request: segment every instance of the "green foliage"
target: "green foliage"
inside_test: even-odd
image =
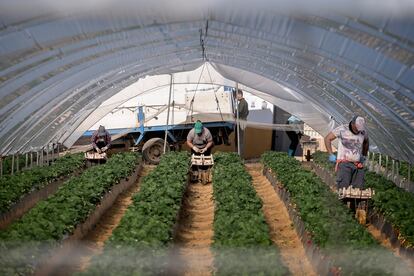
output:
[[[128,275],[137,274],[142,275],[163,273],[167,264],[167,250],[172,240],[173,228],[176,222],[186,186],[189,166],[189,157],[187,152],[172,152],[163,156],[157,168],[142,180],[140,191],[133,198],[133,203],[128,209],[118,226],[114,231],[110,239],[106,242],[103,254],[94,258],[91,266],[85,274],[90,275],[112,274],[117,275]]]
[[[367,186],[372,188],[375,190],[375,194],[372,200],[374,207],[400,232],[399,240],[404,246],[414,248],[414,195],[396,186],[392,181],[388,180],[382,176],[371,172],[367,172],[365,178]]]
[[[325,168],[329,169],[330,170],[334,170],[335,168],[335,163],[330,162],[328,161],[329,155],[327,152],[324,152],[318,151],[312,154],[314,162],[320,165]]]
[[[399,174],[405,178],[408,179],[408,172],[409,164],[407,162],[401,161],[403,162],[400,162]],[[410,181],[413,181],[414,177],[413,175],[414,173],[414,165],[411,165],[410,174]]]
[[[108,160],[106,164],[93,167],[85,171],[82,175],[72,178],[59,188],[57,192],[46,200],[40,202],[19,220],[12,224],[4,231],[0,232],[0,251],[8,251],[9,255],[2,252],[0,259],[4,272],[15,269],[17,270],[26,269],[26,272],[31,272],[39,258],[38,254],[43,252],[42,247],[46,245],[52,245],[57,241],[61,240],[71,234],[77,225],[85,221],[90,214],[101,200],[103,195],[122,179],[130,175],[138,162],[138,156],[134,153],[117,154]],[[27,243],[32,244],[28,250],[21,250],[21,246]]]
[[[29,170],[22,171],[13,175],[6,175],[0,178],[0,213],[5,213],[17,202],[26,194],[30,192],[41,188],[60,177],[71,173],[84,165],[84,159],[83,154],[75,154],[71,155],[67,155],[56,160],[52,165],[45,167],[35,167]]]
[[[270,239],[269,232],[262,210],[262,203],[251,183],[251,177],[246,171],[241,161],[237,155],[233,153],[217,153],[215,156],[215,163],[213,177],[213,183],[215,204],[214,237],[215,266],[219,275],[283,275],[288,274],[288,270],[284,266],[280,260],[280,256],[276,247],[272,243]]]
[[[335,266],[340,267],[344,275],[359,274],[364,275],[374,275],[393,274],[398,266],[401,265],[400,261],[376,242],[364,227],[357,222],[347,208],[339,201],[334,193],[313,173],[302,168],[299,162],[293,158],[288,157],[285,153],[268,152],[262,155],[262,162],[266,167],[271,169],[286,190],[290,193],[291,199],[303,222],[307,231],[311,234],[312,240],[328,255],[332,258]]]
[[[12,156],[5,156],[7,157],[3,157],[3,176],[10,175],[12,170],[12,163],[13,159]],[[25,157],[23,158],[22,158],[23,156],[21,155],[18,161],[19,166],[20,170],[25,167],[26,163],[26,161]],[[16,172],[17,161],[15,156],[15,158],[14,163],[15,161],[14,168],[14,172]]]
[[[384,215],[387,220],[393,224],[396,229],[400,232],[400,242],[407,247],[414,247],[414,195],[396,186],[393,182],[378,174],[372,172],[366,171],[365,182],[367,187],[371,187],[375,190],[375,194],[372,200],[372,202],[377,211]],[[314,159],[316,163],[330,170],[334,173],[333,169],[327,160],[327,154],[322,152],[318,152],[319,159]]]

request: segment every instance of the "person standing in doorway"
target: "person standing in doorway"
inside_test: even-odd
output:
[[[238,103],[237,108],[238,115],[236,112],[235,116],[236,120],[238,117],[238,129],[236,129],[236,142],[237,140],[237,131],[239,131],[240,155],[240,156],[243,160],[244,156],[244,149],[245,133],[245,129],[247,125],[247,118],[249,113],[248,104],[246,100],[244,99],[243,95],[243,91],[239,88],[236,95]],[[237,141],[236,144],[237,146]]]

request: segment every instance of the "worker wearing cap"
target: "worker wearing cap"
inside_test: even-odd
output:
[[[354,116],[349,124],[343,125],[338,127],[329,133],[325,138],[325,145],[329,154],[329,162],[336,162],[337,181],[337,189],[346,188],[351,185],[355,188],[363,188],[364,184],[364,171],[363,167],[368,151],[369,145],[369,141],[365,125],[365,121],[363,117],[358,116]],[[337,138],[339,139],[337,156],[333,155],[331,142]]]
[[[111,137],[109,133],[105,128],[104,126],[100,125],[98,129],[93,134],[91,139],[92,145],[95,151],[99,153],[106,152],[109,148],[111,144]]]
[[[191,129],[187,136],[187,144],[191,149],[192,153],[199,155],[201,154],[210,155],[211,153],[211,149],[213,145],[213,141],[212,136],[210,132],[207,128],[202,125],[201,121],[198,120],[195,124],[193,129]]]

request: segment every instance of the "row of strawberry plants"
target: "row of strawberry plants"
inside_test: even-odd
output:
[[[289,273],[287,268],[282,263],[278,249],[272,243],[270,239],[269,230],[262,211],[262,203],[255,190],[252,184],[252,178],[246,171],[239,157],[233,153],[219,153],[215,155],[215,163],[213,177],[213,189],[215,204],[214,233],[214,242],[213,246],[215,254],[215,266],[219,275],[229,275],[233,274],[248,275],[252,274],[265,275],[285,275]]]
[[[332,266],[341,269],[341,274],[348,275],[358,274],[365,275],[377,275],[405,273],[406,269],[402,262],[390,252],[378,244],[363,226],[358,223],[348,209],[340,202],[335,194],[313,173],[302,168],[300,162],[282,153],[268,152],[261,157],[264,166],[271,169],[283,186],[290,194],[290,198],[303,222],[306,230],[310,233],[312,240],[329,258]]]
[[[93,259],[91,267],[83,274],[90,275],[127,275],[156,274],[165,273],[168,261],[168,251],[173,238],[173,231],[186,187],[189,164],[189,158],[186,152],[172,152],[163,156],[157,168],[142,180],[140,190],[133,198],[133,202],[110,238],[105,244],[104,252]]]
[[[395,228],[399,230],[400,234],[399,240],[403,246],[410,248],[414,248],[414,194],[406,191],[398,187],[391,181],[379,174],[372,172],[366,171],[365,182],[366,187],[370,187],[375,190],[375,194],[372,199],[372,203],[376,210],[382,214]],[[334,174],[333,165],[328,162],[328,153],[319,152],[317,154],[318,158],[314,161],[321,166],[329,170]]]
[[[0,213],[6,212],[27,193],[41,188],[60,177],[71,173],[84,165],[84,159],[83,154],[74,154],[62,157],[56,160],[51,166],[43,167],[36,167],[32,169],[20,172],[13,175],[6,175],[0,178]]]
[[[15,274],[25,274],[32,273],[40,260],[44,257],[45,251],[55,246],[66,237],[72,234],[77,225],[84,222],[100,202],[104,194],[110,190],[113,186],[126,177],[130,176],[139,161],[137,153],[121,153],[114,156],[103,165],[93,167],[87,170],[80,176],[71,178],[62,186],[58,190],[54,195],[45,200],[40,202],[20,219],[11,225],[4,231],[0,232],[0,260],[2,265],[0,269],[0,274],[6,275]]]

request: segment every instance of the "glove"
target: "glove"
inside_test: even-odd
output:
[[[336,156],[334,154],[330,154],[329,157],[329,161],[335,163],[336,161]]]
[[[108,148],[107,146],[106,146],[102,148],[102,152],[106,152]]]
[[[101,149],[97,148],[97,152],[100,153],[102,153]]]
[[[202,149],[201,148],[199,152],[203,154],[203,153],[207,151],[205,150],[207,149],[203,148]]]
[[[199,148],[198,148],[195,146],[193,146],[192,149],[194,152],[199,153],[200,152]]]

